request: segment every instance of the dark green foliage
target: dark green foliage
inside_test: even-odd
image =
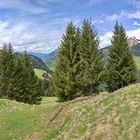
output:
[[[38,104],[41,100],[42,92],[43,94],[42,87],[42,83],[36,76],[28,57],[26,53],[22,57],[18,57],[15,61],[14,54],[14,53],[10,44],[8,45],[10,46],[4,46],[0,54],[0,97],[4,98],[13,99],[22,102],[32,104]]]
[[[135,82],[136,80],[136,66],[134,61],[133,58],[132,54],[128,46],[126,33],[125,30],[122,25],[120,25],[117,23],[116,23],[113,34],[114,34],[112,39],[111,41],[112,45],[109,49],[108,56],[107,73],[107,83],[109,91],[113,91],[128,85]]]
[[[8,46],[4,45],[3,50],[2,52],[1,50],[0,61],[0,97],[4,96],[2,97],[6,98],[10,95],[11,96],[13,88],[12,86],[13,84],[14,64],[14,56],[13,51],[10,43]]]
[[[42,89],[41,82],[36,76],[34,71],[32,67],[32,65],[29,60],[27,53],[25,52],[24,56],[23,57],[23,76],[24,76],[22,80],[23,84],[22,83],[23,87],[23,94],[19,97],[21,97],[20,101],[27,103],[33,104],[37,104],[41,101]]]
[[[45,96],[50,96],[48,97],[53,96],[54,96],[53,91],[53,89],[52,84],[53,86],[52,81],[52,77],[48,77],[47,80],[45,77],[43,81],[42,81],[44,93]]]
[[[97,93],[97,90],[99,85],[102,81],[103,77],[103,56],[98,47],[99,47],[99,39],[98,39],[96,31],[89,20],[83,22],[82,33],[80,29],[75,27],[72,23],[69,24],[67,28],[66,33],[63,37],[63,39],[61,43],[61,45],[58,51],[58,58],[53,77],[54,92],[59,99],[60,101],[64,101],[73,99],[76,97],[84,95],[90,95],[94,93]]]
[[[43,61],[43,60],[35,56],[36,55],[27,54],[29,59],[32,64],[33,68],[41,69],[42,70],[46,71],[46,72],[51,74],[52,72]],[[19,53],[17,52],[13,55],[15,55],[15,58],[21,57],[25,54],[22,53]]]
[[[70,23],[67,28],[66,30],[66,34],[64,35],[62,40],[61,45],[58,52],[58,58],[57,63],[55,69],[55,71],[53,75],[53,79],[54,91],[55,95],[59,98],[60,101],[70,100],[75,98],[77,95],[76,96],[77,90],[77,84],[76,80],[77,66],[76,68],[78,57],[78,51],[77,53],[78,47],[78,42],[77,38],[79,38],[78,35],[79,34],[76,29],[76,27],[72,24],[74,23]]]
[[[83,95],[90,95],[94,93],[96,94],[98,91],[97,92],[98,87],[102,81],[103,77],[103,56],[101,52],[99,50],[99,38],[97,37],[97,33],[95,29],[92,25],[90,21],[86,20],[88,21],[85,20],[82,27],[82,31],[80,49],[80,60],[79,65],[80,69],[80,73],[78,76],[78,83],[82,89],[82,91],[81,89]]]
[[[24,83],[24,69],[22,61],[22,58],[20,57],[18,57],[16,63],[15,61],[14,73],[13,84],[14,90],[13,88],[12,93],[9,97],[12,99],[16,99],[17,101],[21,101],[21,99],[24,94],[24,89],[23,91]]]

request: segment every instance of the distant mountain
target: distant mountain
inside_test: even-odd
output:
[[[131,46],[131,50],[133,54],[133,55],[138,56],[140,56],[140,43],[138,44],[137,44],[132,47]]]
[[[131,50],[134,56],[140,56],[140,40],[136,39],[136,37],[132,37],[128,39],[128,43],[130,48],[131,48]],[[57,56],[58,50],[56,50],[52,52],[49,54],[47,54],[44,60],[47,66],[52,70],[54,69],[54,66],[57,59]],[[107,56],[108,50],[108,48],[112,46],[107,46],[107,47],[101,49],[101,50],[104,54],[106,59]]]
[[[28,52],[28,54],[30,54],[39,58],[43,60],[45,59],[47,54],[45,53],[40,53],[32,52]]]
[[[132,53],[134,56],[140,56],[140,40],[139,40],[134,37],[132,39],[132,37],[128,39],[128,43]],[[108,49],[108,48],[112,46],[109,46],[101,49],[104,54],[107,55]]]
[[[52,70],[54,69],[54,66],[57,59],[57,56],[58,50],[55,50],[49,54],[47,54],[44,60],[47,66]]]
[[[49,73],[53,72],[46,66],[47,65],[43,62],[44,61],[36,56],[29,54],[28,55],[28,56],[34,68],[41,69],[48,72]],[[17,57],[22,55],[24,54],[16,52],[15,55]]]
[[[135,37],[132,37],[128,39],[128,43],[130,47],[134,46],[140,43],[140,40]]]

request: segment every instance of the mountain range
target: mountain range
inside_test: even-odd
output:
[[[128,44],[133,55],[134,56],[139,56],[140,58],[140,40],[139,40],[134,37],[132,37],[128,39]],[[107,55],[107,54],[109,47],[110,47],[112,46],[108,46],[106,47],[101,49],[104,54]]]
[[[128,43],[133,55],[136,56],[140,57],[140,40],[136,39],[136,37],[132,37],[128,39]],[[49,68],[52,70],[54,69],[54,66],[57,59],[57,56],[58,50],[56,50],[50,53],[51,54],[46,54],[46,55],[43,60],[46,64],[48,67]],[[104,54],[107,55],[108,50],[110,46],[108,46],[106,47],[101,49]],[[35,53],[34,55],[36,55]]]
[[[54,70],[55,62],[56,64],[58,50],[56,50],[52,51],[52,52],[48,54],[44,53],[41,53],[29,52],[28,55],[32,63],[34,68],[36,68],[44,70],[48,72],[50,72]],[[130,48],[133,55],[140,59],[140,40],[139,40],[134,37],[132,37],[128,39],[128,43]],[[109,47],[110,47],[112,46],[108,46],[101,49],[101,50],[104,54],[106,58],[108,51]]]
[[[33,68],[40,69],[46,71],[47,73],[51,73],[52,72],[47,66],[42,59],[34,55],[30,54],[28,54],[28,56],[33,66]],[[23,55],[23,53],[16,52],[15,54],[15,58],[16,57]]]

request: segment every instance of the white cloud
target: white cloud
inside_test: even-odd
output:
[[[110,16],[106,16],[105,20],[106,19],[108,21],[114,21],[122,19],[140,19],[140,11],[132,12],[122,11],[119,13],[117,13]]]
[[[140,9],[140,1],[138,0],[128,0],[128,2],[131,6],[132,5],[137,8]]]
[[[4,43],[12,43],[13,47],[16,51],[23,51],[26,49],[27,51],[42,52],[48,53],[53,50],[57,48],[59,45],[61,38],[61,36],[64,31],[63,29],[50,29],[46,27],[43,31],[44,27],[37,27],[37,25],[34,25],[28,22],[24,23],[20,23],[16,24],[11,27],[6,23],[1,21],[0,24],[0,46],[3,46]]]
[[[100,38],[101,42],[100,40],[100,44],[101,48],[103,48],[111,44],[111,41],[110,41],[112,37],[113,33],[112,32],[108,32],[106,33],[102,36]],[[135,38],[140,39],[140,29],[136,29],[134,30],[130,30],[126,31],[126,32],[129,38],[130,37],[137,37]]]
[[[114,14],[110,16],[107,16],[106,19],[108,21],[114,21],[119,19],[120,17],[120,15],[118,14]]]
[[[101,2],[101,0],[90,0],[90,5],[93,5]]]
[[[121,11],[118,15],[117,13],[110,16],[107,16],[106,19],[108,21],[114,21],[118,20],[124,16],[125,15],[124,11]]]
[[[133,24],[135,26],[140,26],[140,22],[139,24],[136,20]]]
[[[0,33],[1,33],[7,28],[8,24],[9,23],[5,22],[0,21]]]
[[[128,38],[129,37],[137,37],[135,38],[140,39],[140,28],[137,29],[133,30],[131,30],[127,31]]]
[[[136,11],[138,12],[134,12],[132,13],[126,12],[124,16],[128,17],[127,18],[140,19],[140,11]]]
[[[21,12],[24,12],[25,14],[25,12],[33,14],[45,13],[48,12],[47,9],[39,6],[36,6],[32,4],[30,4],[28,0],[0,0],[0,8],[3,8],[8,9],[6,8],[11,9],[15,9]]]
[[[103,48],[109,45],[110,45],[111,41],[110,43],[110,40],[113,34],[112,32],[108,32],[106,33],[102,36],[100,38],[100,44],[101,48]]]

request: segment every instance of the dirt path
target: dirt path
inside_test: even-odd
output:
[[[55,129],[58,128],[64,124],[66,117],[67,116],[69,112],[72,107],[73,106],[79,102],[80,102],[91,99],[93,97],[90,96],[86,97],[82,97],[75,100],[71,101],[68,102],[64,105],[54,114],[52,118],[51,117],[47,125],[45,126],[50,126],[52,127],[48,129],[47,132],[34,132],[30,138],[26,138],[22,140],[39,140],[43,139],[41,138],[48,135],[47,134],[51,132]]]

